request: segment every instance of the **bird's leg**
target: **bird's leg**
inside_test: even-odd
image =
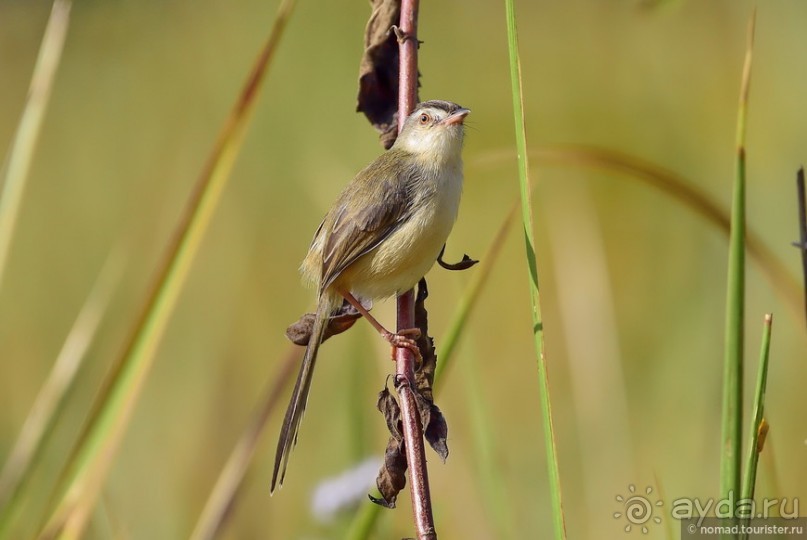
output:
[[[395,333],[390,332],[384,328],[350,292],[344,291],[339,291],[342,296],[378,331],[385,340],[395,347],[405,348],[410,350],[415,356],[418,362],[422,361],[422,356],[415,340],[421,336],[421,332],[419,328],[414,328],[402,329]]]

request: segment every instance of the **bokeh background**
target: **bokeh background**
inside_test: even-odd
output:
[[[122,252],[125,262],[114,296],[34,482],[18,534],[30,536],[108,367],[120,352],[170,232],[267,33],[278,1],[76,2],[0,296],[0,458],[6,455],[79,309],[111,250]],[[107,483],[87,538],[184,538],[189,534],[220,469],[264,389],[274,381],[287,350],[285,327],[313,305],[313,294],[299,284],[297,269],[320,218],[345,181],[380,152],[375,133],[354,109],[367,2],[299,2],[277,55],[230,183],[198,255]],[[727,243],[724,234],[682,205],[622,173],[535,161],[537,236],[551,389],[569,538],[628,538],[615,496],[650,487],[664,505],[646,537],[663,539],[675,525],[667,513],[674,498],[715,497],[719,486],[720,410]],[[672,170],[728,208],[733,175],[736,110],[748,18],[755,4],[743,1],[597,2],[518,1],[529,147],[569,142],[613,149]],[[551,527],[523,242],[518,226],[512,228],[441,387],[438,402],[449,422],[450,457],[445,465],[429,455],[437,528],[443,538],[546,538]],[[318,483],[383,450],[387,435],[374,401],[391,367],[385,347],[365,322],[324,346],[300,439],[283,490],[270,499],[268,488],[281,410],[274,411],[224,536],[230,538],[325,539],[342,537],[349,515],[324,523],[311,516],[311,494]],[[420,20],[422,94],[469,106],[464,199],[446,258],[483,255],[518,194],[503,2],[422,2]],[[800,282],[794,173],[807,159],[807,64],[804,60],[807,3],[776,1],[759,4],[747,137],[749,224]],[[775,313],[766,415],[772,427],[758,476],[759,496],[807,497],[805,320],[750,261],[748,270],[746,406],[749,410],[764,312]],[[0,13],[0,147],[8,148],[20,115],[50,6],[44,1],[1,0]],[[455,273],[436,269],[429,274],[431,326],[438,344],[474,271]],[[395,511],[383,511],[376,538],[412,535],[408,490]],[[500,510],[490,506],[485,477],[504,486]],[[376,307],[380,320],[393,324],[393,301]]]

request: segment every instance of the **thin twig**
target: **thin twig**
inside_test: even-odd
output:
[[[423,438],[422,428],[413,390],[415,383],[414,371],[415,359],[412,352],[404,348],[398,348],[394,350],[396,363],[396,388],[399,394],[401,404],[404,438],[408,468],[410,472],[410,489],[415,523],[419,540],[437,539],[432,512]],[[416,104],[417,86],[417,26],[418,0],[402,0],[401,7],[400,31],[402,35],[399,41],[400,54],[399,73],[398,127],[399,134],[407,116],[412,112]],[[398,297],[397,310],[397,329],[401,330],[414,327],[414,291],[410,290]]]
[[[801,250],[804,288],[805,314],[805,322],[807,322],[807,196],[805,188],[805,176],[804,169],[802,166],[797,173],[797,191],[798,205],[800,242],[793,244]]]

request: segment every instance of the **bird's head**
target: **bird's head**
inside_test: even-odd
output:
[[[407,118],[402,129],[393,147],[436,162],[458,159],[461,152],[464,130],[463,122],[470,110],[452,102],[435,100],[419,103]]]

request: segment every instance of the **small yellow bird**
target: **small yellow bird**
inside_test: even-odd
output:
[[[393,146],[364,169],[345,187],[319,226],[301,268],[304,278],[318,289],[318,300],[314,324],[279,437],[271,486],[272,492],[283,483],[290,452],[296,441],[299,426],[308,398],[317,352],[330,315],[347,299],[391,344],[416,349],[416,344],[406,336],[420,334],[416,329],[392,333],[379,324],[360,303],[359,299],[382,299],[408,291],[426,274],[438,257],[456,220],[463,183],[461,152],[464,134],[464,119],[470,111],[452,102],[433,100],[418,104],[405,123]]]

